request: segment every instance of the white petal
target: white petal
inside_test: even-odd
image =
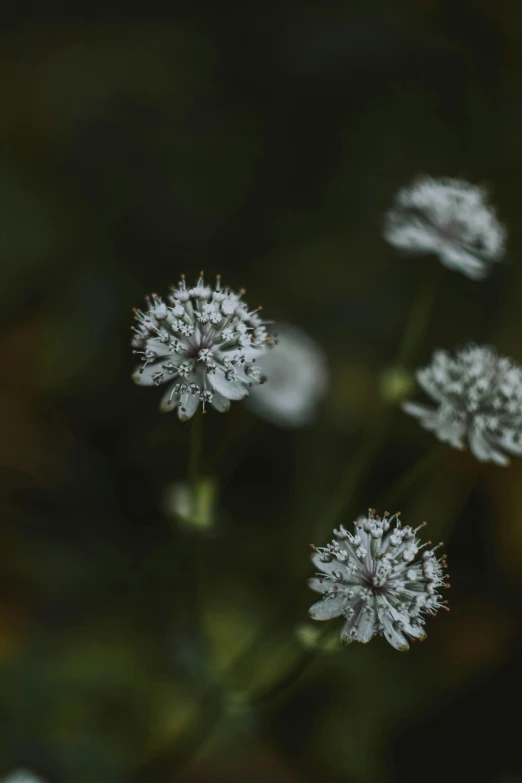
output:
[[[199,396],[189,392],[181,396],[181,400],[178,409],[178,416],[181,421],[186,421],[193,416],[199,406],[200,402]]]
[[[476,458],[482,462],[492,461],[503,466],[509,464],[509,459],[499,451],[496,451],[483,434],[477,427],[473,427],[469,434],[469,441],[470,449]]]
[[[211,404],[214,408],[220,412],[227,412],[230,408],[230,401],[218,392],[215,392],[213,396]]]
[[[384,620],[384,635],[386,639],[393,647],[399,651],[409,651],[409,645],[404,635],[400,631],[395,629],[391,620]]]
[[[332,619],[341,615],[346,603],[346,597],[341,594],[334,597],[329,597],[316,602],[309,610],[309,616],[316,620],[327,620]]]
[[[404,628],[405,632],[412,637],[419,639],[426,639],[426,633],[422,625],[412,625],[409,620],[405,615],[403,619],[405,627]]]
[[[446,419],[439,416],[435,427],[426,426],[427,429],[432,429],[440,440],[449,444],[455,448],[462,449],[464,448],[463,439],[466,433],[466,426],[464,422],[465,421],[457,422],[449,418]]]
[[[237,381],[227,381],[222,369],[218,368],[211,378],[210,382],[215,390],[228,400],[239,400],[248,395],[248,389],[239,382]]]
[[[342,644],[345,645],[351,644],[354,640],[354,638],[351,632],[353,628],[353,624],[351,620],[346,620],[341,630],[340,639]]]
[[[332,567],[332,563],[335,561],[325,562],[321,561],[322,554],[319,552],[314,552],[311,557],[312,562],[314,565],[320,572],[331,573]]]
[[[374,634],[375,622],[377,618],[376,613],[372,606],[363,605],[355,623],[357,631],[357,640],[363,643],[369,642],[372,638]]]
[[[178,383],[176,381],[168,385],[166,392],[163,395],[160,402],[160,411],[165,412],[169,412],[173,411],[177,407],[179,400],[179,395],[175,393],[172,395],[172,389]]]
[[[453,447],[462,450],[464,446],[463,440],[466,430],[464,422],[456,422],[449,418],[442,418],[438,409],[432,409],[421,404],[409,402],[404,402],[402,408],[405,412],[418,418],[421,426],[425,429],[432,432],[443,442],[448,443]]]
[[[404,412],[417,418],[433,417],[436,411],[431,407],[418,403],[407,401],[400,406]]]
[[[329,580],[322,579],[318,577],[313,577],[308,580],[308,586],[313,590],[319,593],[324,593],[328,588],[331,583]]]
[[[422,625],[413,625],[410,621],[409,615],[390,606],[389,611],[392,618],[396,622],[401,623],[403,627],[401,633],[419,639],[426,639],[426,634]]]
[[[483,279],[488,274],[488,267],[486,263],[463,250],[454,248],[450,246],[446,246],[441,251],[439,255],[441,262],[449,268],[458,270],[472,279],[477,280]]]
[[[394,246],[404,250],[413,251],[417,253],[436,252],[437,246],[432,234],[426,227],[420,224],[412,223],[396,223],[393,219],[385,228],[385,238]]]
[[[135,383],[142,386],[149,386],[156,385],[152,377],[155,373],[162,372],[162,365],[166,362],[162,360],[148,365],[144,368],[141,366],[137,367],[134,372],[132,378]],[[165,372],[164,383],[173,377]]]
[[[146,345],[147,350],[151,350],[155,352],[159,358],[168,358],[169,361],[176,364],[183,360],[180,355],[173,352],[169,346],[156,337],[147,340]]]
[[[335,571],[340,572],[342,576],[345,580],[350,581],[350,573],[344,564],[335,559],[328,562],[323,562],[321,559],[321,553],[315,551],[311,558],[313,563],[320,573],[331,574]]]
[[[396,649],[400,651],[405,651],[409,650],[409,645],[407,639],[399,628],[395,627],[396,622],[400,622],[398,614],[395,612],[386,599],[378,598],[378,613],[379,619],[384,628],[384,635],[388,642]]]
[[[437,402],[441,402],[445,399],[445,395],[443,391],[434,380],[431,373],[426,368],[416,371],[416,380],[424,391]]]
[[[495,439],[496,444],[501,448],[506,450],[512,454],[518,456],[522,456],[522,442],[516,442],[514,438],[514,434],[506,432],[500,436]]]

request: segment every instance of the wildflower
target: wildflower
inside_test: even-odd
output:
[[[319,401],[325,394],[328,383],[328,369],[324,353],[314,340],[297,327],[282,323],[277,329],[277,348],[271,346],[258,362],[258,366],[270,379],[270,384],[253,388],[247,402],[249,408],[265,419],[282,427],[300,427],[312,422]]]
[[[143,364],[132,375],[135,382],[144,386],[168,384],[159,408],[164,412],[177,408],[179,418],[184,421],[192,417],[201,403],[204,411],[207,402],[221,412],[228,411],[231,400],[238,400],[247,396],[252,385],[264,383],[265,378],[255,362],[264,352],[269,338],[258,311],[250,311],[242,299],[243,291],[236,295],[229,289],[222,289],[219,275],[214,289],[205,285],[202,273],[195,287],[187,288],[184,276],[165,302],[155,294],[147,298],[148,312],[135,311],[135,318],[138,323],[133,338],[134,353],[141,355]]]
[[[499,356],[491,346],[480,347],[472,344],[457,350],[454,359],[445,351],[439,350],[434,353],[431,364],[417,372],[417,380],[426,393],[435,400],[435,407],[407,401],[402,407],[404,411],[418,418],[423,428],[433,431],[438,439],[458,449],[464,449],[466,440],[474,456],[481,462],[492,461],[499,465],[509,465],[509,460],[504,452],[515,455],[522,455],[522,369],[507,358]]]
[[[394,206],[387,214],[384,227],[384,236],[389,243],[404,250],[416,253],[434,253],[445,267],[459,271],[476,281],[487,276],[493,263],[500,260],[504,252],[506,233],[496,216],[494,209],[488,204],[486,189],[462,180],[446,178],[438,179],[425,177],[417,180],[410,186],[400,189],[396,196]]]
[[[434,614],[448,602],[440,600],[439,588],[450,586],[445,583],[445,560],[435,556],[436,547],[419,552],[432,543],[421,544],[416,534],[426,523],[415,529],[400,524],[399,513],[391,516],[386,512],[381,519],[371,508],[367,517],[361,517],[354,522],[355,534],[350,533],[342,526],[334,532],[335,540],[325,547],[316,547],[312,560],[321,571],[308,582],[311,588],[323,594],[323,598],[311,607],[309,614],[314,620],[328,620],[342,615],[345,621],[341,633],[341,641],[346,644],[355,640],[365,643],[377,635],[383,635],[392,646],[401,651],[409,649],[407,637],[424,640],[424,614]]]

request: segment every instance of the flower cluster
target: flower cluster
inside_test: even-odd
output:
[[[314,620],[327,620],[342,616],[344,623],[341,633],[341,641],[346,644],[356,641],[366,643],[377,635],[383,635],[394,648],[403,651],[409,649],[407,637],[425,639],[424,614],[433,615],[448,603],[440,598],[439,589],[446,587],[445,560],[436,556],[434,547],[418,553],[432,542],[421,544],[416,534],[426,523],[415,529],[401,525],[398,514],[391,516],[386,512],[381,519],[371,508],[367,517],[361,517],[354,522],[355,532],[350,534],[343,526],[333,532],[336,540],[324,547],[314,547],[313,563],[321,571],[309,581],[310,587],[324,596],[312,606],[309,613]]]
[[[394,206],[387,214],[384,227],[384,235],[389,243],[408,252],[436,254],[444,265],[451,269],[455,269],[475,280],[484,278],[488,273],[492,263],[501,259],[505,245],[505,231],[499,222],[492,207],[488,203],[485,189],[462,180],[446,178],[437,180],[429,177],[417,179],[411,186],[403,188],[397,193]]]
[[[439,439],[458,449],[464,449],[466,439],[475,458],[481,461],[491,461],[503,466],[510,462],[504,452],[522,456],[522,369],[507,358],[499,356],[490,346],[481,347],[471,344],[458,350],[453,358],[448,352],[440,350],[435,352],[431,364],[417,372],[417,378],[420,385],[435,402],[436,407],[410,402],[403,403],[403,410],[418,418],[423,427],[434,432]]]
[[[136,310],[133,342],[134,352],[142,356],[142,363],[132,376],[135,382],[144,386],[168,384],[159,407],[163,412],[177,408],[179,418],[184,421],[193,416],[201,403],[204,411],[207,403],[222,412],[228,410],[231,400],[238,400],[247,396],[252,385],[263,383],[265,379],[255,361],[265,352],[269,337],[258,310],[250,311],[242,300],[243,290],[238,294],[221,287],[219,275],[214,288],[206,286],[202,274],[194,287],[187,287],[183,275],[178,287],[173,289],[165,302],[154,293],[147,301],[148,311]]]

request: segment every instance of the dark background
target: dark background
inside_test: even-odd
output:
[[[476,339],[521,362],[522,5],[515,0],[315,3],[244,4],[239,10],[219,3],[144,5],[138,15],[128,5],[21,2],[2,12],[0,76],[0,504],[0,774],[23,765],[52,783],[302,782],[473,781],[512,783],[522,780],[517,714],[521,694],[522,530],[522,466],[480,466],[470,454],[447,450],[398,501],[406,522],[429,521],[431,536],[444,532],[452,581],[451,612],[428,622],[428,641],[401,655],[380,640],[316,655],[294,684],[277,685],[304,655],[294,632],[315,597],[305,587],[313,531],[348,462],[356,456],[377,414],[387,405],[388,425],[345,516],[346,525],[369,506],[385,502],[388,487],[436,445],[433,437],[383,399],[383,371],[392,366],[415,297],[437,260],[402,258],[381,240],[382,217],[397,189],[418,174],[457,176],[486,184],[509,233],[508,259],[482,284],[442,269],[429,327],[413,363],[427,363],[433,349]],[[201,269],[247,291],[251,305],[263,304],[266,316],[300,325],[321,344],[330,361],[330,389],[313,426],[300,431],[279,430],[235,403],[227,416],[211,411],[204,421],[204,471],[221,483],[215,525],[205,536],[179,527],[163,501],[167,486],[186,475],[190,426],[158,412],[160,392],[131,384],[130,311],[150,291],[165,293],[181,272],[194,279]],[[258,705],[251,695],[266,687],[277,692]],[[230,666],[247,649],[241,666]]]

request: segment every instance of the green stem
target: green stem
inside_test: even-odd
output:
[[[207,647],[201,608],[201,596],[203,588],[203,579],[204,569],[202,561],[203,557],[202,543],[199,531],[191,528],[191,535],[187,537],[187,551],[191,572],[191,582],[190,597],[188,604],[192,621],[196,622],[197,639],[205,656]],[[192,517],[196,517],[198,508],[203,433],[202,424],[202,414],[198,411],[193,417],[190,424],[190,436],[188,460],[188,480],[190,492],[191,504],[190,513]]]
[[[333,495],[315,530],[315,535],[318,541],[337,524],[338,520],[342,518],[354,499],[367,470],[379,448],[390,418],[390,410],[382,406],[375,418],[366,438],[362,443],[352,459],[347,464],[341,476],[337,491]]]
[[[366,436],[353,458],[346,466],[342,474],[338,487],[325,511],[315,532],[318,539],[335,526],[355,499],[358,490],[370,465],[378,452],[392,416],[392,410],[382,403]],[[406,367],[413,361],[421,346],[427,330],[435,299],[439,269],[438,263],[422,283],[413,304],[403,337],[394,362],[395,367]]]
[[[375,507],[378,508],[383,500],[389,508],[398,501],[400,502],[401,496],[408,490],[428,471],[437,465],[447,448],[444,444],[439,444],[430,451],[399,476],[397,480],[379,497]]]
[[[196,412],[192,419],[191,425],[188,470],[188,478],[194,495],[195,493],[200,476],[200,466],[202,450],[203,433],[202,422],[202,413]]]
[[[309,668],[316,659],[319,653],[318,649],[301,651],[298,659],[294,667],[289,671],[278,681],[256,695],[252,696],[249,701],[253,707],[260,707],[269,702],[280,694],[283,693],[293,686]]]
[[[413,362],[422,346],[429,324],[434,305],[440,271],[440,264],[436,263],[432,268],[429,273],[424,279],[420,287],[409,316],[405,331],[394,362],[396,367],[408,367]]]

